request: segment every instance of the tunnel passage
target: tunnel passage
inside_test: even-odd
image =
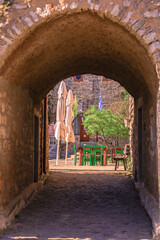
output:
[[[134,96],[139,97],[141,89],[148,89],[151,95],[155,97],[156,85],[156,74],[150,59],[145,49],[129,31],[110,19],[104,17],[97,13],[89,11],[63,13],[59,16],[52,15],[35,26],[31,27],[32,30],[20,37],[14,44],[2,62],[1,67],[1,73],[5,79],[9,80],[13,84],[19,85],[29,89],[34,94],[34,98],[38,98],[42,97],[59,81],[73,75],[80,73],[90,73],[107,76],[119,82]]]
[[[89,10],[83,11],[71,11],[58,14],[54,14],[46,18],[34,25],[14,42],[7,51],[1,62],[0,68],[1,78],[1,93],[2,99],[7,99],[8,108],[6,116],[6,147],[2,152],[3,160],[1,163],[3,186],[8,186],[2,189],[2,193],[1,205],[5,206],[28,186],[34,182],[34,119],[35,115],[39,117],[39,134],[43,138],[44,125],[43,118],[45,114],[44,109],[44,105],[40,103],[50,89],[54,87],[58,82],[68,77],[80,74],[89,73],[97,75],[103,75],[117,81],[125,87],[134,98],[134,120],[131,133],[133,148],[134,174],[136,181],[142,181],[149,192],[158,202],[158,178],[156,140],[156,101],[158,81],[155,69],[146,49],[129,30],[99,12],[93,12]],[[140,180],[138,150],[138,109],[142,107],[142,160],[141,164],[143,173]],[[44,153],[39,153],[39,162],[36,167],[40,168],[40,159],[44,157]],[[45,143],[39,140],[39,147],[40,151]],[[42,175],[39,169],[39,180]],[[153,137],[150,136],[151,128]]]

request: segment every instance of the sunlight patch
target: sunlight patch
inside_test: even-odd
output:
[[[39,238],[35,236],[27,236],[29,237],[25,236],[18,236],[16,237],[11,237],[11,239],[28,239],[35,240]]]
[[[90,238],[82,238],[84,239],[80,238],[48,238],[48,240],[93,240]]]

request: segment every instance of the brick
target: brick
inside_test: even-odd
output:
[[[4,113],[6,108],[5,103],[1,102],[0,103],[0,112]]]
[[[150,48],[151,53],[152,52],[155,52],[156,50],[160,50],[160,42],[158,40],[157,42],[151,43],[149,48]]]
[[[131,3],[131,0],[124,0],[123,2],[123,6],[126,7],[130,7]]]
[[[6,120],[6,115],[0,113],[0,125],[6,125],[7,121]]]
[[[1,39],[5,41],[7,44],[11,44],[12,42],[12,40],[8,38],[3,35],[2,37],[1,35]]]
[[[132,26],[140,20],[136,18],[134,18],[132,19],[131,17],[131,19],[128,23],[129,26]]]
[[[157,63],[157,67],[160,71],[160,61],[158,62]]]
[[[34,21],[34,22],[38,22],[39,20],[38,15],[33,11],[29,11],[29,13],[32,17]]]
[[[0,126],[0,138],[2,139],[6,138],[6,128],[2,126]]]
[[[142,36],[152,31],[150,27],[145,27],[147,28],[141,28],[136,32],[141,36]]]
[[[160,17],[160,14],[158,9],[154,9],[154,10],[147,11],[143,13],[144,17],[149,18],[156,18]]]
[[[7,29],[7,33],[14,39],[16,38],[16,35],[9,29]]]
[[[143,36],[143,38],[147,44],[148,44],[158,39],[157,38],[157,37],[155,32],[152,32],[148,33],[148,34]]]
[[[140,2],[138,2],[134,0],[133,2],[133,6],[136,10],[138,7]]]
[[[139,20],[131,27],[136,31],[142,27],[144,25],[145,21],[146,20],[143,19]]]
[[[118,3],[117,6],[116,4],[111,12],[112,15],[117,16],[118,16],[118,15],[120,11],[120,5]]]
[[[6,91],[1,90],[0,93],[0,98],[6,98]]]
[[[131,12],[128,12],[126,17],[123,19],[122,20],[123,22],[128,23],[133,14],[133,12],[129,11]]]
[[[23,15],[22,20],[30,27],[33,25],[33,21],[28,17],[24,16]]]
[[[20,9],[26,9],[28,6],[26,4],[20,5],[22,4],[13,4],[12,7],[13,8],[22,10]]]
[[[0,23],[0,28],[5,27],[5,24],[4,23]]]
[[[120,12],[118,15],[119,18],[122,18],[126,12],[127,11],[127,7],[124,7]]]
[[[73,2],[72,3],[70,6],[70,9],[74,9],[77,8],[78,4],[79,3]]]
[[[17,28],[15,24],[14,25],[13,23],[12,28],[16,33],[17,35],[21,34],[21,30]]]
[[[99,10],[100,6],[100,5],[95,4],[94,8],[95,10]]]
[[[0,55],[1,57],[4,53],[7,47],[7,45],[0,45]]]

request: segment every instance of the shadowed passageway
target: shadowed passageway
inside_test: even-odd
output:
[[[107,172],[79,171],[61,170],[52,172],[46,183],[32,201],[16,218],[14,222],[1,239],[12,239],[9,237],[19,237],[17,236],[30,237],[34,236],[38,238],[30,238],[33,239],[41,239],[45,240],[52,239],[64,239],[111,240],[130,240],[151,239],[151,222],[141,204],[137,193],[134,189],[132,182],[132,180],[123,174]]]

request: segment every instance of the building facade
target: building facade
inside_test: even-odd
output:
[[[73,127],[76,140],[74,144],[75,144],[77,148],[86,142],[101,144],[105,144],[104,143],[101,136],[96,135],[88,136],[85,131],[83,124],[82,125],[83,119],[83,113],[93,105],[98,107],[100,95],[102,97],[103,105],[103,109],[108,109],[124,100],[124,88],[117,82],[111,79],[107,78],[103,76],[98,76],[90,74],[86,74],[84,75],[79,75],[68,78],[63,81],[66,83],[67,90],[71,89],[73,93],[74,97],[76,96],[78,104],[78,113],[77,117],[73,121]],[[52,128],[56,121],[56,112],[58,96],[57,94],[60,83],[54,87],[54,89],[49,92],[48,97],[48,116],[49,120],[50,128]],[[56,151],[57,143],[54,137],[54,130],[50,132],[50,153],[49,157],[51,159],[56,157]],[[60,158],[64,158],[65,154],[65,142],[61,142],[60,152],[61,154]],[[73,143],[69,143],[69,155],[74,153],[73,147]],[[119,142],[123,145],[128,142],[128,138],[125,138]],[[114,146],[114,141],[113,144]]]

